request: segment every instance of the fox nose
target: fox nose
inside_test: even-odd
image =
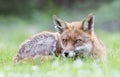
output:
[[[64,52],[65,57],[67,57],[69,54],[69,52]]]

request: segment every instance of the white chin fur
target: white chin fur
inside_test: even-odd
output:
[[[74,52],[69,52],[69,53],[68,57],[72,57],[76,55],[75,54]]]

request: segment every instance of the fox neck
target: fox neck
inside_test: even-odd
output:
[[[91,35],[91,39],[92,43],[93,46],[91,47],[93,47],[91,53],[93,56],[93,57],[97,58],[100,57],[104,57],[106,55],[105,50],[106,50],[104,44],[99,40],[94,31],[93,31]],[[103,54],[104,54],[104,55],[103,56]]]
[[[57,44],[56,53],[55,51],[56,56],[60,55],[62,53],[61,40],[60,33],[56,32],[57,40],[58,40]]]

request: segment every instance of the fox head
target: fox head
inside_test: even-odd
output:
[[[81,21],[73,22],[67,22],[61,19],[57,16],[55,15],[53,16],[53,20],[55,27],[60,34],[61,46],[63,50],[62,51],[62,55],[65,57],[73,57],[78,56],[82,54],[82,55],[86,54],[88,55],[92,50],[92,45],[91,36],[94,29],[94,16],[91,14],[90,14],[82,20]]]

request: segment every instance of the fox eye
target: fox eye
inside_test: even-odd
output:
[[[63,42],[67,42],[67,39],[62,39]]]
[[[74,42],[77,43],[78,43],[82,41],[81,39],[78,39]]]

